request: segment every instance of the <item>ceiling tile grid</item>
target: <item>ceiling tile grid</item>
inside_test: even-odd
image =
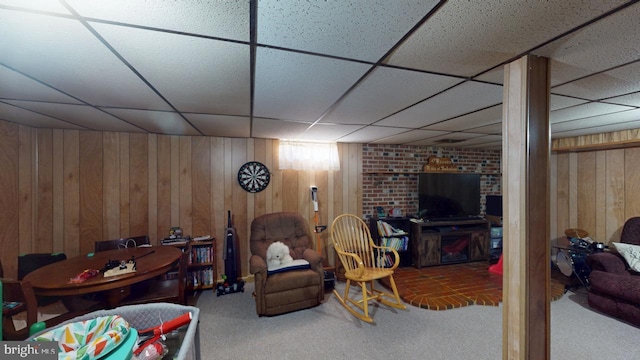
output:
[[[105,2],[77,0],[40,1],[0,0],[0,119],[32,127],[137,132],[178,135],[240,137],[490,148],[500,149],[503,65],[527,53],[549,58],[551,91],[550,108],[551,137],[555,138],[631,129],[640,124],[640,22],[640,2],[632,0],[589,2],[578,0],[525,1],[409,0],[369,0],[300,2],[296,0],[214,0],[170,1],[116,0]]]

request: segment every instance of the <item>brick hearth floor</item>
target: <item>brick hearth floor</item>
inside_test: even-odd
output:
[[[394,277],[400,296],[404,301],[417,307],[434,310],[444,310],[472,305],[483,305],[498,306],[502,299],[502,276],[496,275],[489,272],[487,262],[474,262],[470,263],[443,265],[418,269],[411,267],[397,268]],[[552,276],[551,283],[551,295],[552,301],[561,298],[565,289],[565,284]]]

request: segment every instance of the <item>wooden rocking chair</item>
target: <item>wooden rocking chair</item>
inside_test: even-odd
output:
[[[333,293],[343,306],[356,317],[368,323],[374,323],[369,313],[368,303],[374,299],[386,305],[400,309],[407,309],[400,299],[393,277],[393,273],[399,264],[399,254],[395,249],[374,244],[368,227],[363,220],[353,214],[344,214],[337,217],[333,222],[331,228],[331,239],[341,262],[345,269],[346,284],[343,296],[335,289]],[[388,277],[393,293],[382,291],[375,288],[375,281]],[[351,281],[358,283],[362,290],[360,295],[350,296]]]

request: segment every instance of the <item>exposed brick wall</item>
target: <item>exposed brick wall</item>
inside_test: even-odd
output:
[[[481,173],[481,213],[485,212],[485,195],[501,195],[501,175],[500,171],[501,151],[497,150],[447,148],[401,145],[373,144],[365,144],[363,148],[362,164],[363,180],[363,215],[369,217],[373,215],[377,206],[382,206],[387,212],[393,208],[400,208],[406,216],[415,215],[418,211],[418,176],[429,156],[448,157],[457,166],[459,173]],[[384,172],[393,172],[393,174],[384,174]]]

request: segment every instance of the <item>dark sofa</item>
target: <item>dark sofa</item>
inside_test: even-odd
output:
[[[590,307],[599,311],[623,320],[640,327],[640,273],[631,270],[623,257],[612,250],[611,252],[605,252],[593,253],[587,257],[586,263],[591,269],[589,280],[588,302]],[[640,245],[640,217],[634,217],[627,220],[622,230],[620,242],[628,244]]]

